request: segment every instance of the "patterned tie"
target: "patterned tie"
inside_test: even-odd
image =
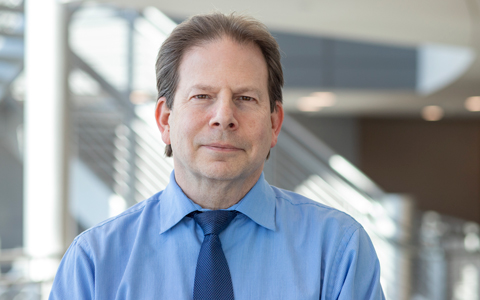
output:
[[[215,210],[214,211],[194,212],[190,214],[201,227],[204,233],[204,240],[201,247],[197,262],[195,277],[193,297],[194,300],[201,300],[234,299],[233,289],[231,277],[228,265],[218,236],[229,224],[237,215],[237,211]]]

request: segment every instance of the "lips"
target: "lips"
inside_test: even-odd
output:
[[[212,150],[221,151],[235,151],[244,150],[230,144],[212,143],[211,144],[207,144],[203,145],[203,146]]]

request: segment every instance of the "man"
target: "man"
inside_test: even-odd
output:
[[[293,193],[270,186],[264,179],[262,169],[271,148],[275,146],[283,120],[282,93],[283,78],[278,45],[262,24],[250,18],[216,13],[193,17],[177,27],[163,44],[156,65],[159,98],[156,109],[156,118],[168,156],[173,155],[174,171],[165,190],[78,236],[67,251],[56,276],[50,299],[339,299],[384,299],[379,280],[379,263],[372,245],[363,228],[348,215]]]

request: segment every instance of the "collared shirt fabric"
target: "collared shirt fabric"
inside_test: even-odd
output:
[[[236,299],[301,299],[378,300],[384,298],[380,282],[380,266],[373,246],[363,227],[349,215],[294,193],[271,186],[266,182],[262,173],[258,181],[242,200],[228,209],[240,212],[225,230],[219,235],[230,270]],[[50,296],[51,300],[62,299],[192,299],[196,263],[204,236],[201,228],[193,219],[187,216],[190,212],[203,209],[188,198],[177,184],[172,171],[169,185],[162,191],[79,235],[67,250],[57,272]]]

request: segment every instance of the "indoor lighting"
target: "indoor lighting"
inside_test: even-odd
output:
[[[309,96],[300,98],[297,105],[300,111],[318,111],[325,107],[329,107],[334,105],[336,101],[334,93],[328,92],[315,92]]]
[[[473,112],[480,111],[480,96],[476,96],[474,97],[470,97],[466,99],[465,104],[465,108],[468,110]]]
[[[444,116],[444,112],[442,108],[438,106],[432,105],[431,106],[427,106],[423,108],[421,114],[423,118],[424,119],[428,121],[436,121],[440,120]]]

